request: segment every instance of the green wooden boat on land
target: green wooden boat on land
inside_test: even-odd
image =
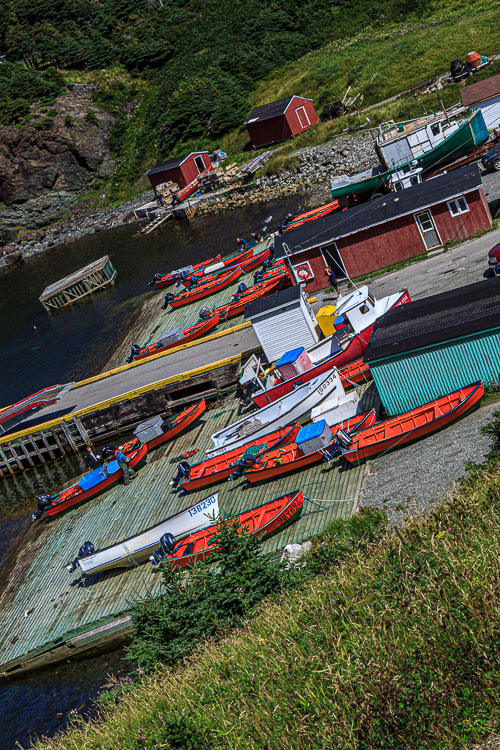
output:
[[[399,125],[391,124],[378,135],[375,148],[381,164],[373,168],[351,176],[343,175],[331,183],[331,198],[349,197],[367,193],[386,192],[389,186],[389,176],[397,171],[409,172],[421,167],[424,172],[441,167],[468,153],[488,139],[489,135],[482,113],[479,109],[459,123],[455,120],[446,120],[442,113],[422,118]]]

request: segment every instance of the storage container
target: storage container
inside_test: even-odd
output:
[[[332,442],[332,433],[326,421],[323,419],[302,428],[297,435],[296,442],[304,455],[306,455],[327,447]]]
[[[325,337],[331,336],[335,329],[334,326],[334,322],[336,315],[336,305],[327,305],[320,308],[316,316],[317,321],[320,328]]]
[[[164,419],[160,416],[156,416],[138,425],[134,432],[134,436],[142,443],[145,443],[161,435],[164,430]]]
[[[181,328],[177,328],[169,331],[163,334],[159,339],[159,343],[161,347],[174,343],[183,339],[184,338],[183,329]]]
[[[287,380],[295,377],[303,372],[312,368],[313,364],[309,356],[304,347],[299,347],[284,353],[282,357],[276,362],[276,367],[282,376]]]

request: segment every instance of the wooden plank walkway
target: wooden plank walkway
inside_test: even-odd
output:
[[[74,651],[76,637],[92,631],[91,643],[102,642],[109,638],[115,624],[121,629],[131,626],[127,618],[133,599],[160,591],[161,577],[151,565],[142,565],[130,570],[111,571],[89,578],[84,588],[76,586],[75,574],[69,575],[65,567],[75,555],[83,542],[89,540],[99,549],[140,531],[218,490],[220,507],[226,513],[233,514],[290,491],[302,488],[306,496],[322,504],[322,509],[309,502],[298,522],[266,542],[263,548],[266,552],[276,551],[288,543],[303,540],[318,532],[331,520],[352,514],[358,506],[365,468],[348,466],[337,461],[320,465],[256,486],[249,485],[244,478],[187,494],[169,489],[169,483],[184,452],[196,447],[200,449],[194,461],[211,445],[210,435],[237,419],[238,403],[232,398],[215,404],[190,431],[158,450],[151,453],[136,479],[127,486],[119,485],[100,497],[60,517],[30,529],[25,537],[19,540],[19,547],[3,567],[0,577],[0,672],[14,673],[19,670],[70,657]],[[369,409],[377,398],[373,387],[364,386],[364,405]],[[105,625],[108,629],[94,632]]]

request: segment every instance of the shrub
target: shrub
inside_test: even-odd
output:
[[[73,121],[71,115],[67,114],[66,115],[64,120],[64,124],[66,127],[70,127],[73,125]]]
[[[93,125],[99,125],[99,122],[95,112],[92,110],[88,110],[84,116],[83,121]]]

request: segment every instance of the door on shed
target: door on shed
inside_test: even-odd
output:
[[[203,158],[200,156],[195,156],[194,161],[199,173],[203,172],[206,169]]]
[[[341,255],[336,243],[335,242],[330,245],[320,248],[326,265],[332,268],[338,281],[349,278]]]
[[[442,243],[431,213],[429,210],[416,214],[415,218],[425,244],[427,249],[431,249],[442,245]]]
[[[295,110],[300,126],[304,129],[310,126],[310,121],[307,113],[305,107],[300,107]]]

